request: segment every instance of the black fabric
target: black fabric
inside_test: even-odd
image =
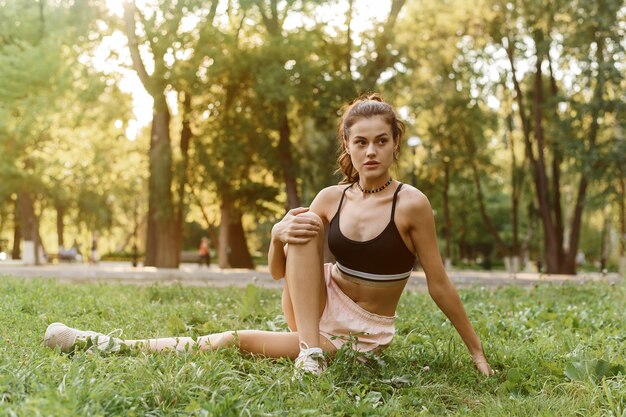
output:
[[[347,190],[350,186],[344,189],[337,211],[330,223],[328,241],[330,250],[340,264],[351,269],[373,274],[385,275],[405,273],[412,270],[415,264],[416,257],[406,246],[394,222],[394,217],[397,195],[403,184],[401,182],[394,193],[390,221],[383,231],[373,239],[366,241],[354,241],[344,236],[341,231],[339,225],[341,207]]]

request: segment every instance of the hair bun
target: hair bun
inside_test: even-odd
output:
[[[357,101],[377,101],[380,103],[385,103],[385,99],[378,93],[366,93],[357,99]]]
[[[365,100],[375,101],[383,103],[385,103],[385,102],[382,96],[378,93],[371,93],[364,96]]]

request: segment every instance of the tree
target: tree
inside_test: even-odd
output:
[[[616,57],[624,56],[617,16],[623,6],[621,2],[590,3],[571,1],[546,4],[537,2],[515,3],[510,8],[498,1],[492,5],[498,13],[492,25],[494,42],[504,48],[510,67],[509,73],[525,144],[527,158],[530,164],[543,230],[545,263],[548,273],[575,273],[576,267],[575,259],[578,248],[583,213],[590,183],[597,181],[602,164],[601,149],[608,145],[607,134],[616,115],[616,105],[619,99],[610,92],[624,82],[616,65]],[[566,232],[562,201],[562,178],[564,174],[577,179],[578,184],[569,227],[569,240],[565,236]],[[520,79],[519,62],[528,60],[520,54],[532,56],[534,72]],[[569,87],[558,77],[557,73],[574,74],[574,87]],[[571,20],[580,22],[574,30]]]

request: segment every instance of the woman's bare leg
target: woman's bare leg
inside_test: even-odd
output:
[[[281,302],[283,313],[289,329],[293,332],[297,332],[297,326],[295,321],[295,317],[287,280],[285,278],[284,282]]]
[[[293,330],[297,330],[300,342],[304,342],[308,347],[320,347],[319,320],[326,302],[326,287],[324,282],[322,256],[324,233],[320,232],[317,237],[304,244],[294,244],[289,246],[286,262],[286,287],[291,303],[295,324]],[[302,215],[316,216],[321,223],[321,220],[314,213],[310,212]],[[287,321],[290,318],[286,316]]]
[[[138,340],[125,340],[120,342],[128,346],[134,346],[154,352],[173,351],[198,351],[213,350],[224,347],[236,347],[245,353],[256,354],[274,358],[288,357],[293,359],[297,357],[300,351],[299,342],[301,337],[295,332],[277,332],[254,330],[242,330],[240,331],[231,331],[203,336],[197,338],[187,337],[174,337]],[[337,350],[324,336],[318,335],[322,342],[320,347],[326,352],[333,353]]]

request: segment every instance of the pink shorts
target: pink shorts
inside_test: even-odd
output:
[[[323,265],[327,292],[326,305],[322,314],[319,325],[320,334],[325,337],[338,349],[348,342],[353,342],[352,348],[359,351],[364,352],[381,349],[390,344],[395,334],[395,316],[383,316],[372,313],[364,309],[342,292],[332,277],[333,263],[327,263]]]

